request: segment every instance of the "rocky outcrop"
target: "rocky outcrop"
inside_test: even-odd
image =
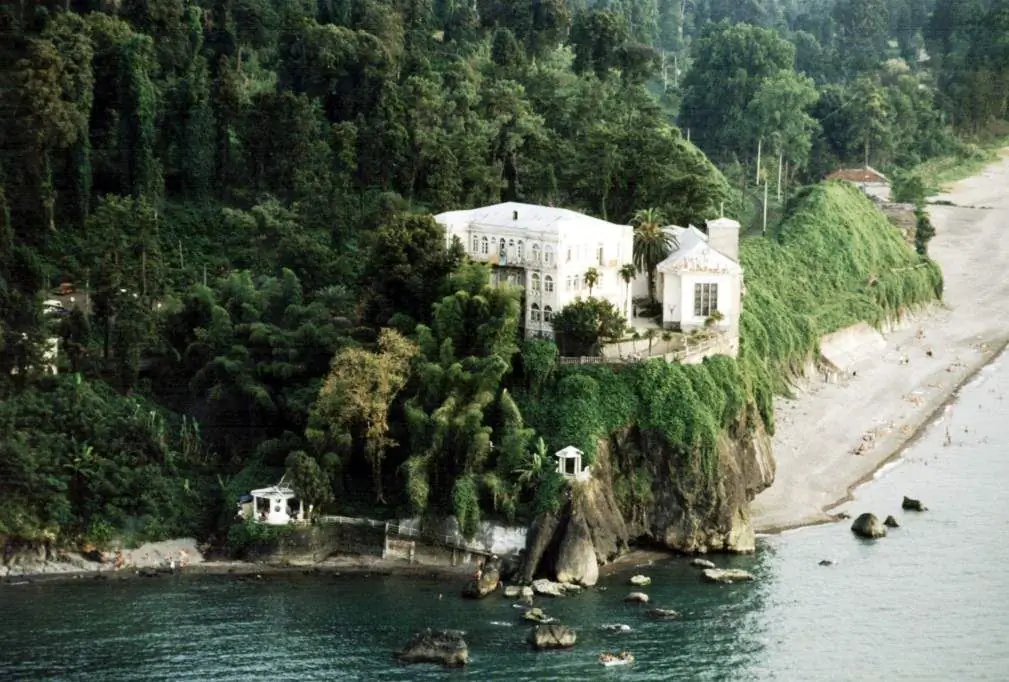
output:
[[[488,565],[478,573],[478,576],[469,581],[463,591],[463,596],[469,598],[474,598],[478,599],[487,596],[498,588],[500,584],[500,574],[496,565]]]
[[[73,548],[59,547],[44,541],[30,541],[0,536],[0,577],[11,576],[52,575],[123,570],[163,569],[171,566],[173,561],[179,567],[202,562],[203,558],[195,539],[179,539],[145,544],[135,549],[109,549],[103,550],[92,547]]]
[[[855,519],[851,528],[852,532],[859,537],[870,539],[874,539],[886,536],[887,532],[886,528],[874,514],[870,513],[863,513]]]
[[[545,624],[534,627],[530,632],[528,638],[528,642],[535,648],[539,650],[552,649],[560,649],[573,647],[576,642],[577,637],[575,631],[568,627],[557,624]]]
[[[527,535],[527,545],[520,575],[525,583],[540,575],[549,575],[561,582],[592,586],[598,581],[600,567],[627,551],[629,538],[627,526],[612,491],[612,477],[606,457],[597,457],[593,469],[593,477],[586,481],[571,481],[559,511],[541,514],[533,523]]]
[[[438,663],[451,667],[465,666],[468,662],[468,647],[462,632],[450,630],[442,630],[438,631],[427,629],[413,635],[405,647],[395,655],[399,660],[406,663]]]

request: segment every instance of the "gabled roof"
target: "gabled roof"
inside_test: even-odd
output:
[[[444,212],[435,216],[437,222],[454,226],[462,224],[476,224],[485,226],[524,229],[532,231],[558,231],[562,228],[575,225],[601,228],[629,227],[612,223],[568,209],[513,202],[505,202],[499,204],[471,209]]]
[[[828,180],[844,180],[854,183],[879,183],[890,184],[890,180],[880,172],[869,166],[861,168],[838,169],[831,173],[825,178]]]
[[[728,257],[708,245],[707,236],[697,228],[691,225],[688,229],[672,226],[663,229],[674,233],[678,242],[678,248],[664,260],[656,266],[656,270],[660,272],[682,273],[687,272],[702,272],[732,274],[742,273],[740,265]]]

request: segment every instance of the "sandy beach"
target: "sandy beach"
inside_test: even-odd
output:
[[[997,355],[1009,339],[1009,237],[1004,233],[1009,222],[1009,154],[977,175],[955,184],[933,201],[954,205],[933,205],[930,210],[936,232],[928,251],[942,266],[945,280],[944,305],[915,316],[899,329],[885,334],[885,349],[871,348],[853,358],[848,376],[839,383],[809,382],[798,390],[794,399],[778,398],[775,403],[776,429],[772,444],[778,472],[773,486],[755,498],[751,507],[757,533],[768,533],[831,520],[829,509],[849,499],[851,491],[898,453],[922,428],[943,415],[943,408],[965,382]],[[959,437],[954,413],[950,423],[954,443]]]

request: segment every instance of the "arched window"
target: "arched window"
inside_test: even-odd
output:
[[[543,318],[545,322],[552,322],[553,312],[551,306],[545,306],[543,310]]]
[[[566,279],[566,283],[565,290],[567,291],[571,291],[572,289],[573,283],[573,279],[570,275]]]
[[[503,238],[501,238],[499,244],[499,255],[504,256],[506,255],[507,250],[506,240]]]
[[[575,274],[573,282],[573,287],[575,291],[576,291],[580,290],[581,286],[580,276]]]
[[[533,244],[532,249],[533,261],[537,263],[541,262],[542,256],[541,249],[539,244]]]
[[[522,240],[518,240],[517,245],[517,255],[516,253],[518,259],[522,259],[524,256],[524,245]]]
[[[546,292],[554,292],[554,284],[552,276],[547,275],[544,279],[544,288]]]
[[[485,235],[481,240],[481,253],[486,256],[489,252],[489,243],[488,239]]]
[[[552,265],[554,261],[554,251],[553,247],[549,245],[545,247],[544,256],[544,261],[545,265]]]
[[[479,238],[477,235],[473,235],[472,240],[472,253],[477,254],[479,251]]]
[[[534,303],[531,307],[530,319],[534,322],[539,322],[541,319],[541,314],[540,310],[539,305]]]
[[[533,273],[531,279],[532,291],[540,291],[541,285],[541,279],[539,274]]]

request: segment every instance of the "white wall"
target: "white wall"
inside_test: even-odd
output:
[[[525,548],[527,529],[522,526],[508,526],[494,522],[482,521],[474,537],[465,541],[467,545],[475,546],[502,556],[514,554]],[[456,535],[459,531],[458,521],[453,515],[444,519],[438,532],[448,535]],[[399,524],[404,527],[420,528],[420,517],[408,519],[400,519]]]
[[[738,320],[740,307],[739,280],[735,275],[720,273],[684,273],[678,277],[667,274],[667,293],[675,298],[676,288],[679,287],[679,309],[673,313],[671,321],[680,323],[681,327],[686,330],[704,327],[706,316],[694,316],[694,295],[695,283],[716,283],[718,287],[717,307],[724,317],[723,321],[717,324],[716,328],[723,329],[738,328]],[[664,315],[668,315],[668,304],[664,304]]]

